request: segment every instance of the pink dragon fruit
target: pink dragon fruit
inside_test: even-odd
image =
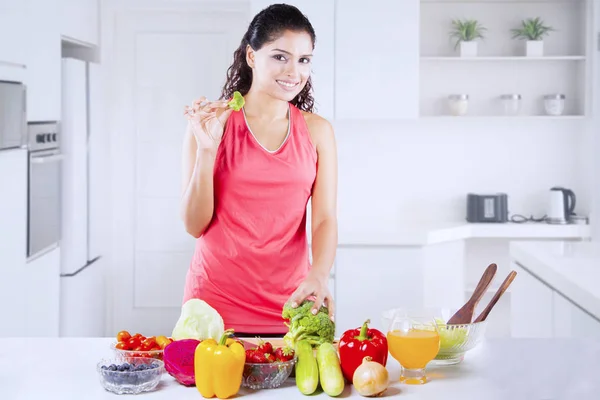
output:
[[[182,339],[174,341],[165,347],[163,357],[166,371],[172,376],[181,384],[187,386],[195,386],[194,362],[195,350],[200,341],[193,339]]]

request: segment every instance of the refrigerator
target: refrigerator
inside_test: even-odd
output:
[[[102,232],[105,216],[102,196],[107,192],[102,189],[102,156],[103,146],[101,126],[102,97],[100,67],[95,64],[72,58],[62,58],[61,146],[64,157],[62,170],[61,211],[60,314],[59,336],[64,337],[92,337],[104,335],[106,299]]]

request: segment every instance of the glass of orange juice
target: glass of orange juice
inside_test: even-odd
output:
[[[440,338],[437,326],[432,313],[430,316],[427,312],[409,312],[405,313],[397,313],[393,318],[388,330],[387,336],[389,352],[400,364],[402,369],[399,381],[408,384],[423,384],[427,382],[427,378],[425,372],[426,365],[438,354],[440,347]]]

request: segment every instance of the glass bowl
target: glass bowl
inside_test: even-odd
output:
[[[132,359],[137,358],[151,358],[163,361],[163,357],[164,349],[159,349],[146,351],[136,350],[125,350],[116,348],[117,342],[113,342],[110,346],[117,354],[119,357],[128,362]]]
[[[459,309],[439,308],[429,308],[425,310],[435,313],[435,319],[440,337],[440,350],[432,362],[437,365],[450,365],[457,364],[463,361],[466,353],[477,346],[484,338],[487,325],[487,321],[476,323],[457,325],[447,325],[445,322]],[[382,323],[386,333],[395,315],[405,313],[405,309],[397,308],[384,311],[382,317]]]
[[[466,352],[476,347],[483,339],[487,324],[486,321],[476,323],[457,325],[449,325],[440,320],[437,325],[440,336],[440,349],[434,360],[437,365],[450,365],[459,363],[463,361]]]
[[[97,370],[100,381],[105,390],[118,394],[137,394],[149,391],[154,390],[158,384],[164,371],[164,362],[153,358],[133,358],[129,363],[120,358],[116,359],[103,359],[97,365]]]
[[[279,387],[288,379],[294,368],[297,359],[295,356],[294,359],[283,362],[261,363],[245,363],[243,373],[242,386],[251,389],[270,389]]]

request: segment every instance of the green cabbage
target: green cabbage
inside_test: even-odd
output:
[[[245,103],[245,101],[243,97],[239,91],[235,91],[233,94],[233,98],[228,102],[228,106],[233,109],[233,110],[238,111],[242,108]]]
[[[460,348],[466,341],[468,332],[466,328],[462,327],[448,327],[443,319],[439,318],[435,318],[436,323],[438,326],[438,330],[440,337],[440,351],[455,349]]]
[[[218,312],[204,301],[199,299],[189,299],[182,307],[180,316],[174,328],[171,336],[174,340],[191,339],[202,340],[212,338],[218,341],[224,331],[224,323],[222,318]]]

